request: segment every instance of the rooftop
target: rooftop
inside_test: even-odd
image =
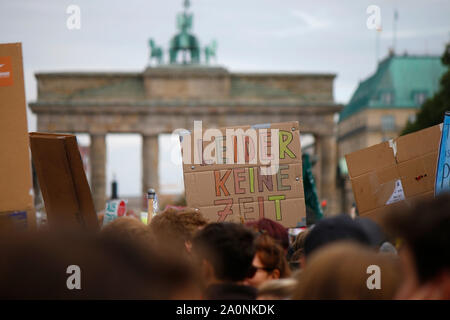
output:
[[[345,107],[340,114],[340,121],[350,117],[363,109],[420,108],[424,97],[431,97],[439,89],[441,76],[447,69],[442,63],[439,56],[396,55],[392,55],[387,57],[379,63],[375,74],[360,83],[350,101]]]

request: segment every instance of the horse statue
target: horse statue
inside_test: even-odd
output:
[[[150,60],[151,62],[152,58],[155,58],[158,64],[161,64],[163,59],[163,51],[161,47],[157,46],[154,40],[152,39],[149,40],[150,52]]]
[[[187,12],[189,5],[189,1],[185,1],[184,5],[185,7],[185,11],[177,15],[177,29],[180,31],[171,39],[169,52],[170,58],[170,63],[173,64],[177,63],[177,57],[179,52],[183,53],[182,54],[182,63],[185,64],[189,63],[198,64],[200,61],[200,47],[199,42],[195,36],[191,32],[193,21],[193,14]],[[190,61],[187,61],[189,57]],[[189,56],[186,55],[189,53]]]
[[[210,58],[213,57],[216,61],[216,57],[217,43],[214,39],[209,46],[208,44],[204,49],[205,59],[207,64],[209,64]]]

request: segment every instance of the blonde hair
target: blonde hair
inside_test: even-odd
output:
[[[332,244],[320,249],[308,259],[305,269],[297,276],[298,284],[293,295],[293,299],[305,300],[312,299],[392,299],[394,296],[400,281],[397,257],[394,255],[386,253],[379,253],[370,249],[357,244],[346,242],[341,242]],[[368,279],[373,273],[367,271],[370,265],[375,265],[379,267],[381,275],[380,279],[381,285],[381,289],[369,289],[367,285]]]

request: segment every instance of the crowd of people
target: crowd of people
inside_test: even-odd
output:
[[[148,225],[133,217],[119,217],[96,233],[77,230],[41,230],[11,236],[3,235],[0,242],[0,298],[77,299],[230,299],[239,300],[272,299],[450,299],[450,194],[420,203],[414,207],[387,214],[379,224],[367,218],[342,215],[324,218],[300,232],[295,238],[291,239],[286,228],[274,221],[263,219],[243,224],[207,221],[199,210],[187,208],[179,209],[171,208],[155,216]],[[80,284],[78,288],[69,288],[69,266],[76,266],[80,272]]]

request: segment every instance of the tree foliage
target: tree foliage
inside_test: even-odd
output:
[[[423,104],[417,114],[415,122],[408,122],[402,132],[402,135],[417,131],[440,123],[443,121],[445,111],[450,110],[450,42],[446,47],[441,59],[442,63],[448,67],[447,72],[443,74],[440,83],[440,87],[433,97],[428,98]]]

